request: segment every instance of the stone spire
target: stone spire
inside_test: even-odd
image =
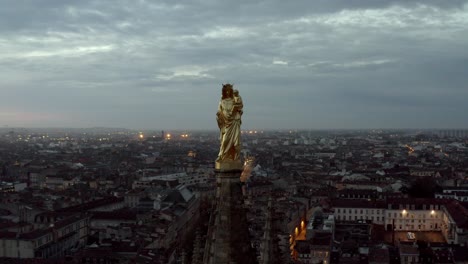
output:
[[[233,85],[229,84],[223,84],[221,100],[216,114],[216,118],[220,132],[220,150],[217,158],[215,162],[215,170],[217,187],[214,205],[214,209],[210,219],[203,260],[203,264],[246,264],[257,263],[256,255],[252,247],[249,234],[243,195],[242,190],[241,174],[243,170],[243,165],[240,158],[241,142],[241,117],[243,113],[243,103],[238,91],[233,89]]]
[[[256,255],[250,240],[246,215],[246,210],[244,206],[244,198],[242,194],[242,184],[240,180],[241,170],[235,170],[226,172],[216,171],[217,188],[215,205],[215,209],[211,217],[205,249],[204,260],[204,264],[236,264],[257,263]]]

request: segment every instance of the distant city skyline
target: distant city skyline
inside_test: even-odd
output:
[[[70,128],[109,127],[148,130],[217,130],[215,115],[220,97],[222,83],[234,83],[244,101],[243,129],[273,130],[282,129],[467,129],[468,125],[468,50],[468,1],[457,0],[331,1],[296,1],[294,5],[280,0],[266,1],[228,1],[206,0],[174,2],[164,1],[67,1],[45,0],[41,1],[4,1],[0,11],[0,126],[34,128],[41,127]]]
[[[43,135],[41,134],[55,133],[64,134],[62,133],[77,134],[85,133],[96,134],[118,133],[125,132],[131,134],[137,135],[139,134],[146,138],[146,136],[161,136],[161,132],[178,136],[181,135],[196,135],[199,133],[212,133],[217,135],[220,129],[153,129],[105,127],[10,127],[4,126],[6,127],[0,127],[0,133],[6,134],[11,132],[19,134],[32,133]],[[313,133],[330,133],[334,134],[347,133],[414,133],[425,133],[449,136],[447,135],[452,135],[456,136],[459,133],[468,135],[468,129],[460,128],[447,128],[443,129],[431,128],[362,128],[310,129],[266,129],[244,128],[240,131],[247,136],[247,134],[258,135],[273,133],[292,133],[296,134]]]

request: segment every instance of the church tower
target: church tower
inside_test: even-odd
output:
[[[255,252],[251,245],[246,216],[246,211],[242,189],[241,175],[243,168],[240,158],[240,129],[243,104],[238,92],[232,89],[232,84],[223,85],[222,98],[218,108],[217,117],[218,125],[220,129],[220,138],[221,144],[219,154],[215,164],[215,173],[217,186],[213,212],[210,219],[203,261],[204,264],[237,264],[258,263]]]

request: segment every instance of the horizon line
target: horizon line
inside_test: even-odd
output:
[[[457,127],[443,128],[434,128],[422,127],[418,128],[390,127],[383,128],[381,127],[364,127],[362,128],[245,128],[240,130],[245,131],[292,131],[296,132],[303,131],[345,131],[368,130],[396,130],[400,131],[417,130],[468,130],[468,127],[464,128]],[[25,127],[15,126],[13,127],[5,126],[0,128],[0,130],[12,130],[17,129],[40,130],[51,129],[74,130],[104,129],[113,130],[120,130],[143,131],[209,131],[218,131],[218,129],[201,129],[197,128],[193,129],[185,128],[164,128],[166,129],[158,128],[135,128],[104,126],[80,127],[55,126],[43,127]]]

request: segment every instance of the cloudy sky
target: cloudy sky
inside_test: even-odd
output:
[[[243,126],[248,129],[395,128],[468,128],[468,1],[454,0],[389,1],[381,0],[258,0],[239,0],[233,1],[211,0],[163,1],[149,0],[75,1],[53,0],[0,0],[0,126],[43,127],[89,127],[98,126],[149,129],[216,129],[215,115],[222,83],[232,82],[240,92],[245,104]]]

